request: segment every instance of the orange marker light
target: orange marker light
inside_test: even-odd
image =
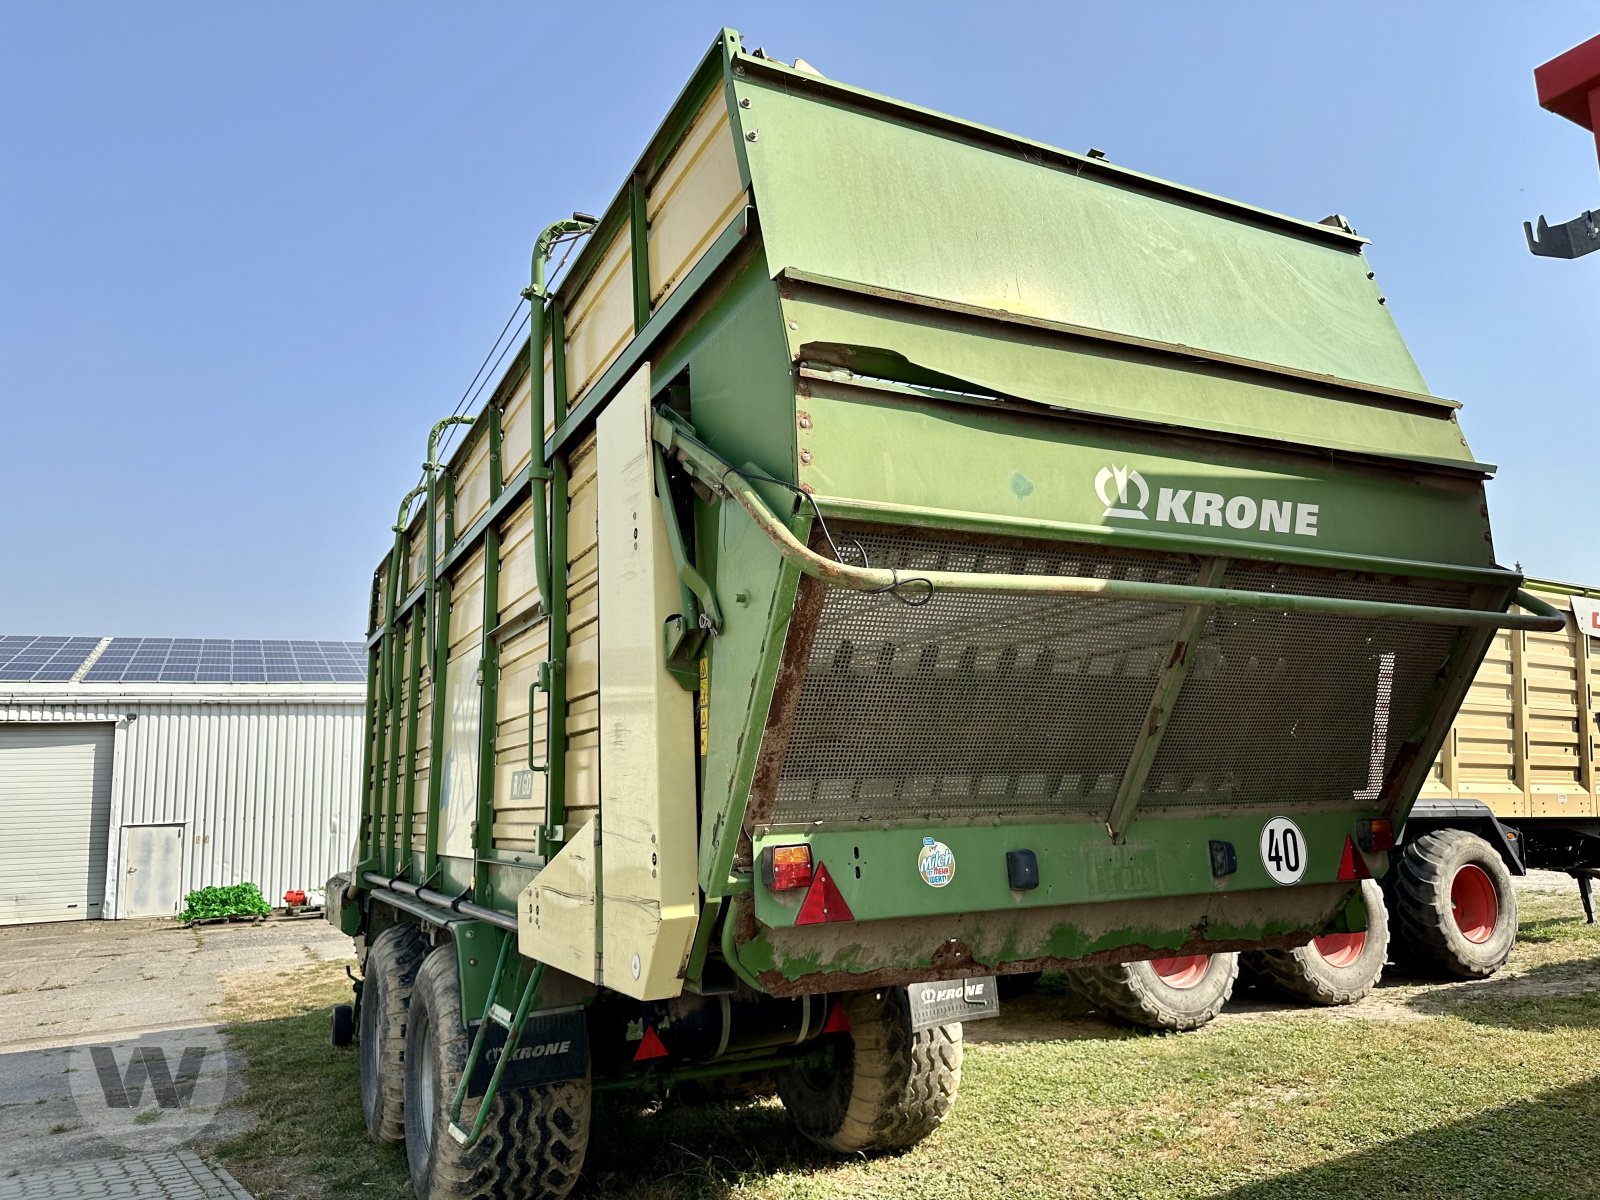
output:
[[[1389,851],[1396,845],[1393,823],[1388,818],[1379,819],[1361,820],[1357,822],[1356,842],[1364,850],[1370,852]]]

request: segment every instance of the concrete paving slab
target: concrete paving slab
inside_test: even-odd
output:
[[[254,1200],[224,1169],[207,1164],[191,1151],[177,1151],[171,1153],[113,1159],[103,1159],[0,1177],[0,1200],[68,1200],[74,1198],[117,1200]]]
[[[242,1089],[239,1062],[218,1030],[226,991],[264,987],[303,966],[350,957],[350,940],[319,920],[299,920],[180,928],[169,922],[93,922],[0,928],[0,1200],[16,1195],[147,1195],[126,1189],[77,1191],[71,1171],[52,1183],[51,1171],[83,1168],[92,1183],[96,1164],[188,1153],[194,1139],[218,1140],[248,1129],[249,1116],[231,1104]],[[48,1190],[20,1193],[3,1189],[21,1178]],[[237,1193],[189,1191],[171,1195],[231,1196]]]

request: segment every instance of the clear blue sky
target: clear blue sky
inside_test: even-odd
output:
[[[1536,107],[1533,66],[1600,30],[1594,3],[1097,4],[667,3],[560,8],[529,3],[80,3],[10,0],[0,14],[0,411],[4,432],[0,631],[36,633],[342,638],[360,636],[369,572],[384,549],[397,498],[416,479],[429,423],[454,404],[523,285],[532,236],[552,217],[606,203],[719,26],[846,81],[1074,149],[1099,146],[1123,164],[1302,217],[1344,212],[1373,243],[1368,255],[1432,390],[1465,401],[1464,426],[1477,457],[1502,466],[1489,494],[1500,556],[1538,574],[1600,583],[1592,521],[1600,255],[1573,263],[1533,259],[1519,224],[1541,212],[1561,221],[1600,203],[1600,174],[1582,130]]]

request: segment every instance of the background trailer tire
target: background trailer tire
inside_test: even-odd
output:
[[[1068,973],[1073,986],[1083,998],[1107,1014],[1131,1024],[1164,1031],[1186,1031],[1196,1029],[1214,1019],[1231,996],[1239,971],[1239,955],[1231,952],[1208,955],[1185,955],[1153,960],[1077,968]]]
[[[404,1063],[408,1007],[415,978],[429,946],[419,927],[404,922],[383,931],[374,939],[366,959],[359,1014],[359,1072],[361,1099],[367,1131],[374,1140],[397,1145],[404,1139]]]
[[[407,1033],[405,1136],[406,1156],[412,1185],[418,1200],[493,1200],[513,1196],[534,1200],[561,1200],[578,1181],[589,1136],[591,1091],[590,1078],[524,1088],[502,1088],[491,1103],[491,1111],[480,1137],[470,1145],[462,1145],[449,1134],[451,1104],[471,1043],[463,1023],[455,947],[446,943],[428,956],[417,976]],[[478,1102],[469,1098],[460,1117],[464,1128],[475,1120]]]
[[[1381,976],[1387,957],[1390,938],[1388,917],[1382,889],[1375,881],[1367,880],[1361,884],[1361,896],[1367,911],[1367,931],[1355,934],[1328,934],[1293,950],[1271,950],[1247,952],[1242,964],[1249,974],[1296,997],[1318,1004],[1334,1006],[1352,1003],[1368,994]]]
[[[932,1133],[951,1111],[960,1082],[963,1057],[962,1025],[956,1023],[913,1032],[909,997],[903,987],[854,994],[841,1001],[852,1031],[836,1036],[835,1055],[825,1067],[794,1066],[777,1073],[778,1093],[801,1134],[832,1150],[849,1153],[889,1153],[907,1150]]]
[[[1517,927],[1517,904],[1510,873],[1498,853],[1486,840],[1460,829],[1439,829],[1408,843],[1392,864],[1388,884],[1390,911],[1399,957],[1417,967],[1465,979],[1489,977],[1504,965],[1514,945]]]

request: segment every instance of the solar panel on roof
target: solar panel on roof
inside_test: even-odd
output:
[[[119,638],[110,639],[92,666],[82,676],[86,683],[329,683],[359,683],[366,679],[369,657],[364,643],[275,639]],[[92,637],[0,635],[0,682],[67,682],[75,676],[103,639]]]
[[[99,644],[101,639],[92,637],[7,635],[0,639],[0,680],[12,682],[38,681],[43,682],[69,681]]]

